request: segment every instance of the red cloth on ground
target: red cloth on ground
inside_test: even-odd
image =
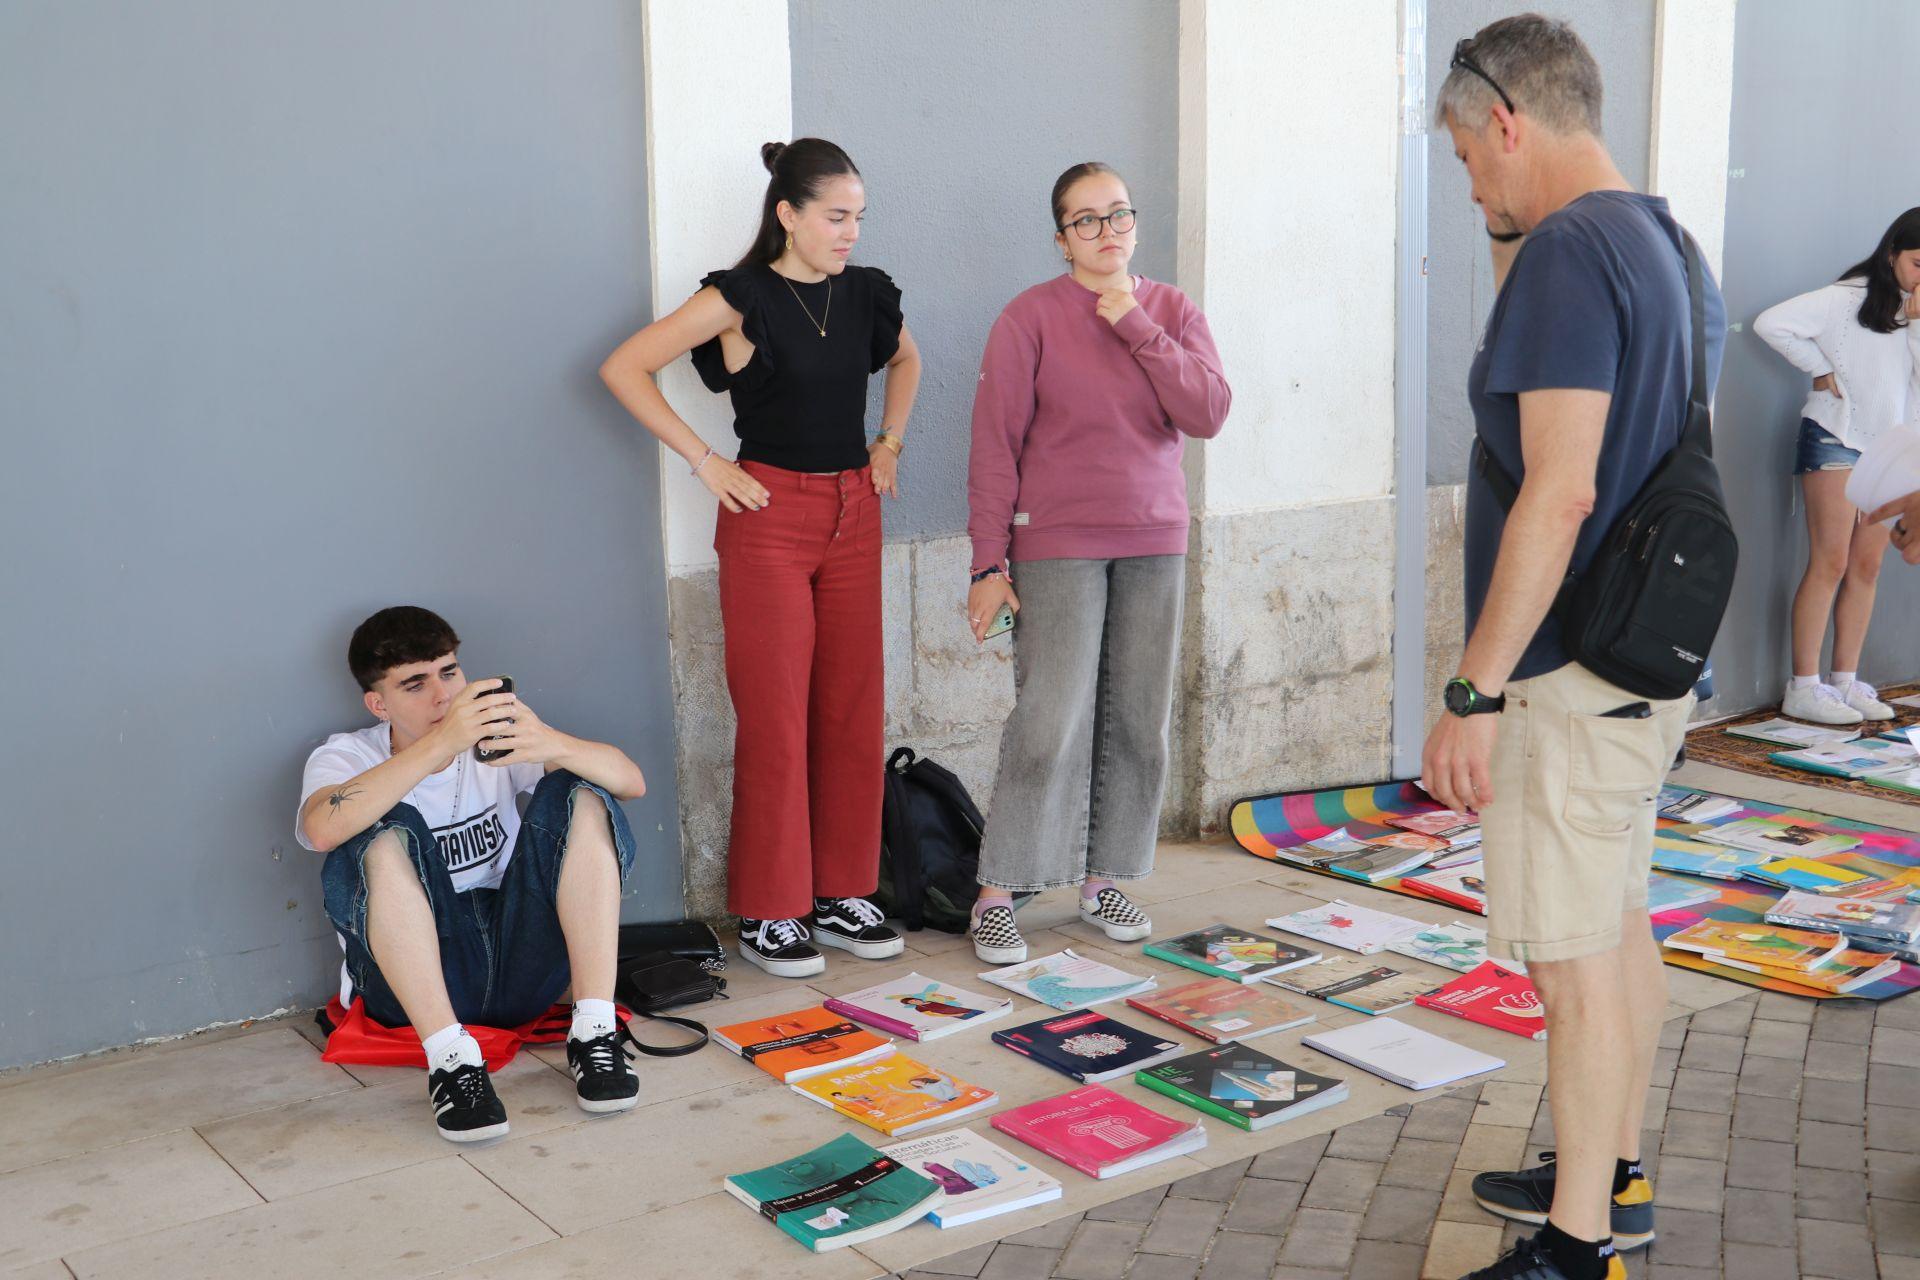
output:
[[[423,1044],[411,1026],[385,1027],[367,1016],[363,1000],[356,995],[351,1006],[343,1009],[336,994],[326,1006],[326,1015],[333,1028],[322,1056],[323,1062],[427,1068]],[[498,1071],[510,1062],[524,1043],[554,1043],[565,1039],[571,1027],[572,1005],[558,1002],[537,1018],[515,1028],[498,1028],[467,1024],[466,1028],[479,1044],[489,1071]],[[623,1024],[632,1018],[631,1010],[616,1004],[616,1015]]]

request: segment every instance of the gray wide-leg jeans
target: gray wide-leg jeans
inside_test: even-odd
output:
[[[1168,768],[1170,715],[1184,600],[1184,556],[1143,556],[1107,560],[1068,559],[1019,562],[1014,567],[1014,588],[1021,604],[1014,633],[1016,705],[1003,730],[997,775],[980,858],[979,881],[985,885],[1024,893],[1079,883],[1088,877],[1132,881],[1150,874]]]

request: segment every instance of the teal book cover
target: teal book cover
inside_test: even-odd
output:
[[[758,1170],[726,1177],[726,1189],[814,1252],[873,1238],[917,1219],[939,1203],[944,1194],[937,1183],[879,1151],[849,1133],[804,1154]]]

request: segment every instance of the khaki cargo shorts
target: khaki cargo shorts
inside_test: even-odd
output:
[[[1607,682],[1575,662],[1547,674],[1507,685],[1490,764],[1494,801],[1481,813],[1490,953],[1523,962],[1571,959],[1608,950],[1619,944],[1622,911],[1645,907],[1658,792],[1681,744],[1694,701],[1692,693],[1672,701],[1649,701]],[[1605,712],[1644,701],[1653,713],[1645,718],[1607,717]]]

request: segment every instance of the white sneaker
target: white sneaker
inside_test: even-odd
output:
[[[1879,700],[1875,688],[1863,681],[1855,679],[1843,689],[1838,690],[1847,706],[1860,713],[1864,720],[1891,720],[1895,714],[1891,706]]]
[[[1811,685],[1797,687],[1790,682],[1783,696],[1781,714],[1791,718],[1819,724],[1836,725],[1852,725],[1861,723],[1866,717],[1863,712],[1850,705],[1835,688],[1825,683],[1817,681]]]

